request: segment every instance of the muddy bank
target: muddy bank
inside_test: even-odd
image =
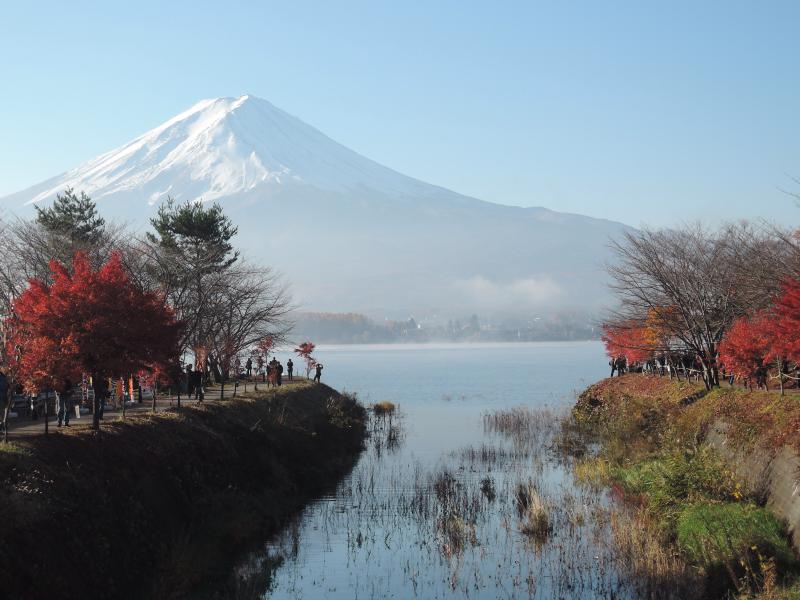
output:
[[[229,597],[236,582],[227,580],[235,557],[270,534],[314,497],[332,490],[341,477],[352,468],[362,448],[365,432],[365,411],[359,404],[324,385],[301,384],[218,405],[189,406],[177,411],[105,424],[102,433],[55,433],[0,449],[0,577],[4,598],[58,597],[62,598]]]

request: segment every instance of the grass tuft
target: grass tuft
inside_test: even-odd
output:
[[[384,400],[376,403],[373,406],[373,411],[376,416],[385,416],[390,415],[394,413],[396,409],[396,405],[388,400]]]

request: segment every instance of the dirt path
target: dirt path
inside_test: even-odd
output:
[[[225,384],[223,396],[221,386],[213,386],[206,389],[204,402],[213,403],[239,395],[254,391],[257,385],[260,390],[266,389],[267,384],[262,382],[240,382],[236,387],[232,384]],[[23,417],[9,419],[9,440],[45,434],[45,419],[41,417],[35,420]],[[70,415],[69,429],[89,429],[92,424],[92,414],[82,414],[80,418],[76,418],[74,408]],[[141,404],[137,403],[125,406],[125,415],[133,415],[147,413],[152,410],[152,399],[145,399]],[[178,396],[158,395],[156,409],[157,413],[178,406]],[[114,407],[107,405],[104,414],[104,422],[112,421],[123,418],[121,407]],[[49,434],[55,434],[59,432],[56,415],[50,414],[48,424]],[[291,386],[302,381],[306,381],[305,377],[300,378],[295,377],[294,381],[284,380],[283,386]],[[182,394],[181,405],[192,404],[198,402]]]

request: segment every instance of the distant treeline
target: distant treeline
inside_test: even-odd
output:
[[[406,320],[387,320],[379,322],[359,313],[302,312],[296,315],[293,335],[314,340],[319,343],[353,344],[374,343],[448,342],[549,341],[599,339],[600,332],[594,327],[591,316],[571,313],[560,313],[523,319],[509,319],[497,322],[485,323],[476,315],[437,323],[419,322],[412,317]]]

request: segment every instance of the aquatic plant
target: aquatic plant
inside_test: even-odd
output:
[[[373,405],[373,413],[377,416],[383,416],[390,415],[394,413],[396,409],[396,405],[388,400],[384,400],[378,402]]]
[[[524,534],[540,540],[545,540],[552,530],[552,525],[549,514],[549,509],[532,483],[528,482],[517,486],[515,497],[516,504],[518,512],[522,520],[521,530]]]

